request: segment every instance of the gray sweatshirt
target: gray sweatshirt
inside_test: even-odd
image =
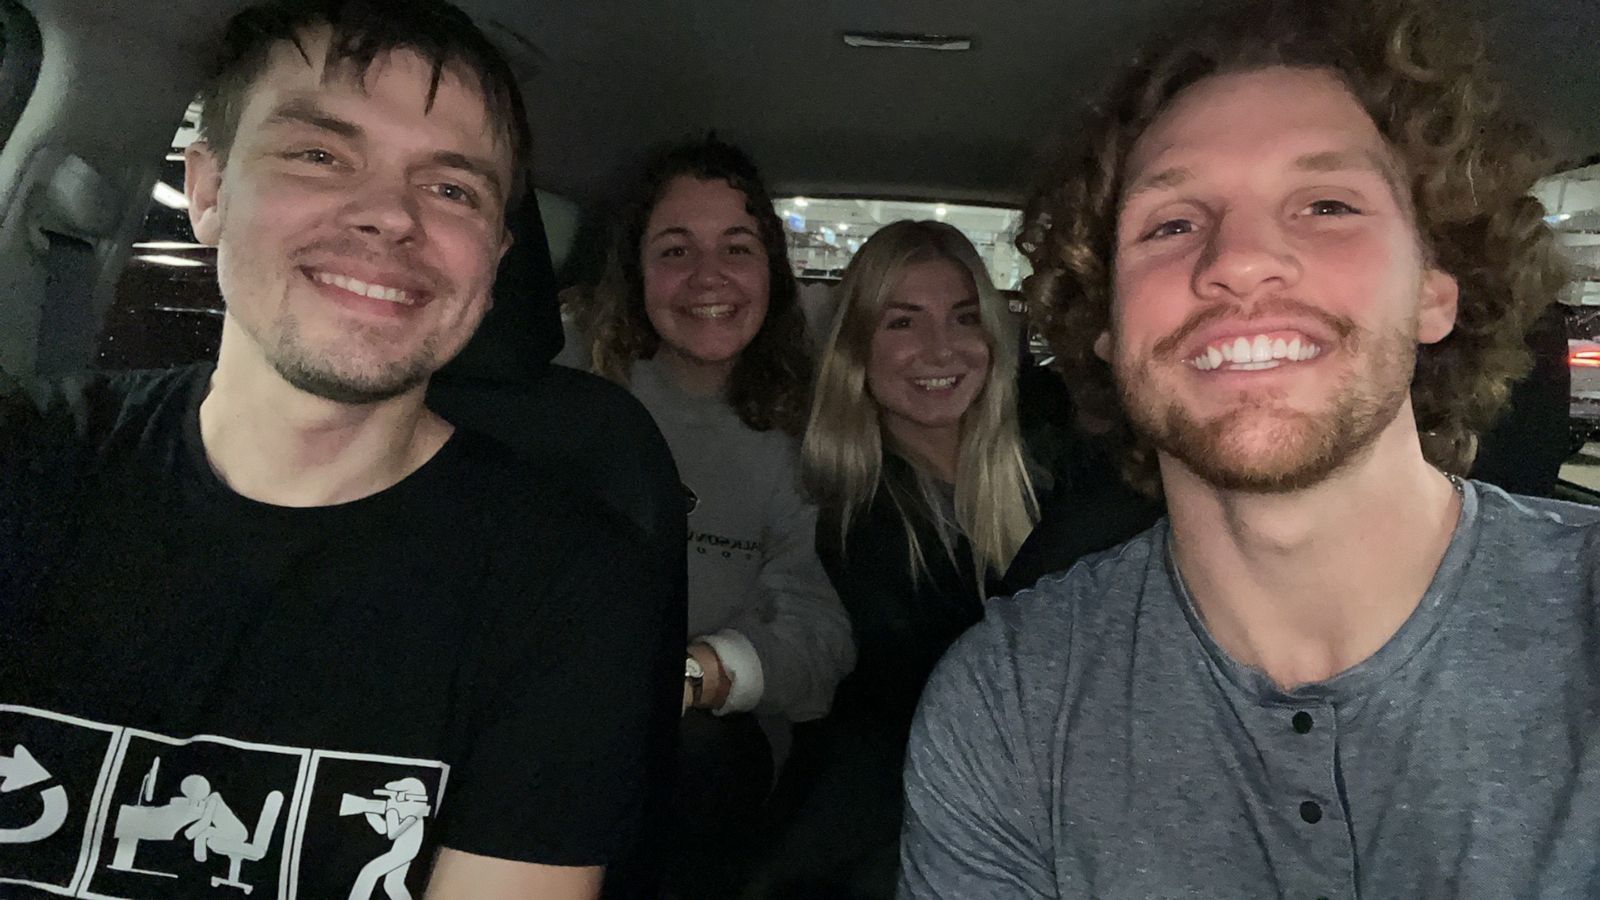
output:
[[[688,522],[688,634],[711,644],[734,681],[724,712],[753,711],[798,722],[819,718],[827,714],[836,685],[854,666],[854,648],[847,616],[815,552],[816,507],[803,499],[799,487],[798,442],[781,431],[756,432],[745,425],[723,398],[687,395],[670,380],[657,360],[636,361],[630,373],[631,390],[653,416],[671,448],[682,479],[693,500]]]

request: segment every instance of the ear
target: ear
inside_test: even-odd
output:
[[[1419,295],[1417,341],[1422,344],[1431,344],[1442,340],[1452,332],[1456,321],[1459,297],[1459,285],[1454,276],[1440,270],[1429,268],[1424,274]]]
[[[188,203],[188,215],[197,240],[202,244],[216,246],[222,233],[219,205],[220,188],[223,174],[221,162],[206,141],[194,141],[184,150],[185,174],[184,188]]]
[[[1109,331],[1102,331],[1093,344],[1093,351],[1096,356],[1107,363],[1111,362],[1111,340]]]

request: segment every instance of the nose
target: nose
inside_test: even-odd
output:
[[[950,326],[944,323],[935,323],[925,333],[924,351],[932,360],[943,361],[954,357],[954,335]]]
[[[721,262],[716,253],[698,253],[694,263],[694,267],[691,273],[691,282],[694,287],[704,289],[711,289],[720,287],[728,281],[722,270]]]
[[[1194,292],[1204,299],[1223,300],[1247,298],[1265,290],[1282,290],[1298,282],[1301,270],[1300,262],[1275,219],[1271,215],[1237,211],[1221,216],[1212,232],[1195,270]]]
[[[369,179],[354,192],[342,210],[341,222],[345,227],[385,241],[401,243],[414,239],[420,227],[421,218],[416,194],[409,183],[374,177]]]

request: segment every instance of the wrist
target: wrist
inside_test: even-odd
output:
[[[705,642],[695,641],[687,648],[687,656],[697,662],[702,670],[701,691],[691,704],[696,708],[715,710],[721,708],[727,699],[731,685],[731,680],[715,649]]]

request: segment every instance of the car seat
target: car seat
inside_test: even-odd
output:
[[[686,643],[686,574],[687,508],[673,458],[651,415],[625,389],[598,376],[551,364],[563,343],[557,297],[558,287],[536,198],[532,191],[508,219],[514,242],[503,258],[495,286],[493,307],[465,349],[430,381],[428,407],[454,424],[493,438],[550,476],[591,495],[637,528],[657,565],[659,615],[666,624],[656,646],[639,650],[656,654],[661,666],[679,667]],[[640,845],[608,863],[604,898],[652,896],[655,890],[673,771],[679,688],[673,683],[670,700],[658,697],[658,708],[672,712],[670,720],[653,723],[665,740],[651,758]]]

